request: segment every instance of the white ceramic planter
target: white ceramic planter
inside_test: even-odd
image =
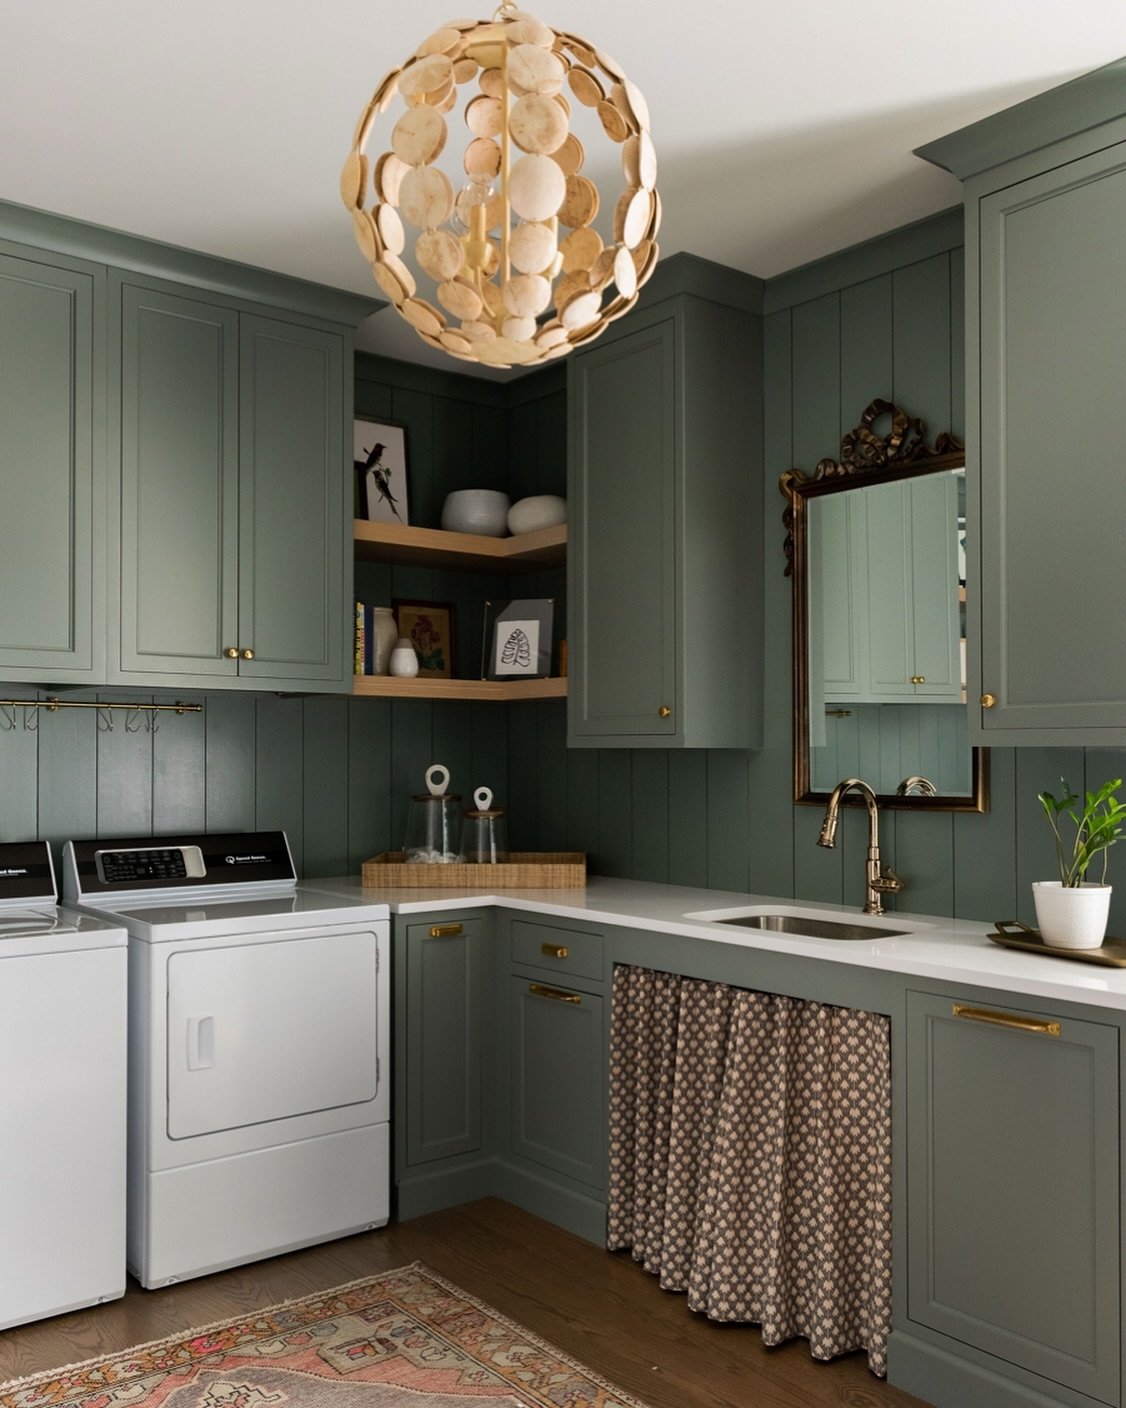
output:
[[[1084,884],[1077,887],[1065,887],[1058,880],[1032,883],[1038,926],[1045,943],[1052,947],[1072,949],[1090,949],[1102,946],[1107,926],[1112,887],[1108,885]]]
[[[442,529],[486,536],[502,537],[507,533],[507,517],[510,506],[509,496],[503,492],[486,489],[468,489],[449,492],[444,502],[441,518]]]

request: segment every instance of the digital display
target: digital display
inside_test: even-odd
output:
[[[99,857],[102,877],[108,885],[140,880],[186,879],[188,872],[183,851],[179,848],[139,851],[101,852]]]

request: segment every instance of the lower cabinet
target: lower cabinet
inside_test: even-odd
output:
[[[902,1355],[892,1350],[891,1381],[932,1401],[1007,1404],[1057,1402],[1119,1404],[1120,1305],[1118,1028],[1035,1010],[988,1006],[965,994],[907,993],[907,1326]]]
[[[399,1216],[409,1216],[481,1195],[464,1171],[485,1156],[483,1069],[484,980],[490,920],[481,914],[468,915],[437,911],[430,915],[395,921],[396,1114],[394,1124],[396,1179],[400,1198]]]

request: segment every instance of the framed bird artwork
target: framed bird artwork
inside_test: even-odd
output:
[[[409,524],[407,472],[406,432],[404,425],[357,416],[354,421],[353,462],[356,477],[355,516],[369,521]]]

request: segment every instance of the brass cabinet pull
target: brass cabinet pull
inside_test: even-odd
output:
[[[538,984],[532,983],[527,990],[533,995],[571,1004],[581,1004],[582,1000],[581,995],[562,991]]]
[[[561,960],[566,959],[569,955],[569,949],[565,946],[546,943],[541,945],[541,954],[545,956]]]
[[[254,650],[247,648],[242,650],[241,654],[243,659],[248,661],[254,659]]]
[[[926,683],[926,679],[925,676],[919,675],[912,675],[909,682],[915,685],[921,685]]]
[[[434,925],[430,926],[429,931],[429,937],[434,938],[438,938],[459,936],[463,931],[463,923],[448,923],[450,924]]]
[[[227,658],[233,659],[237,659],[239,654],[238,648],[233,646],[225,649],[224,653]]]
[[[1061,1024],[1057,1021],[1028,1017],[969,1006],[955,1002],[952,1006],[952,1013],[955,1017],[1002,1026],[1030,1033],[1059,1037],[1061,1033]]]
[[[980,706],[985,709],[990,709],[994,707],[996,703],[996,699],[994,695],[990,693],[983,693],[980,697]]]
[[[671,714],[671,709],[667,706],[661,705],[658,710],[658,716],[662,719],[668,718]]]

